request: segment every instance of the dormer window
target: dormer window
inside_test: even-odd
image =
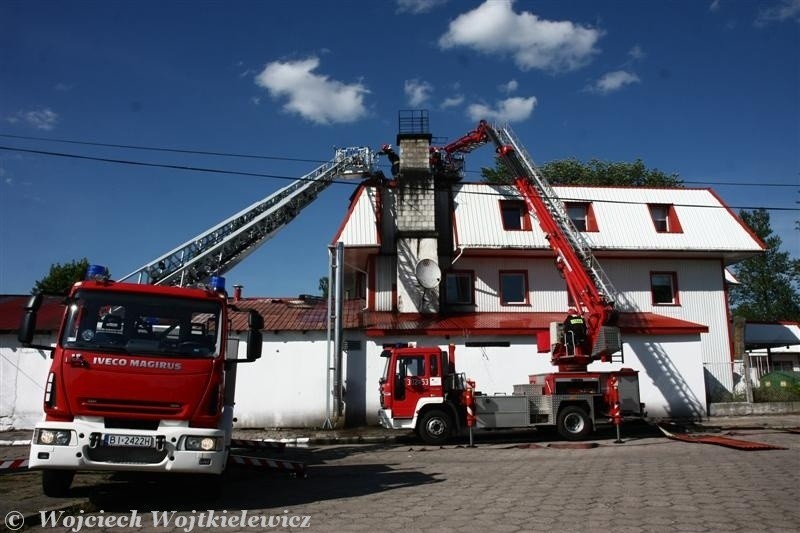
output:
[[[575,227],[578,231],[587,232],[597,232],[598,228],[592,205],[590,202],[565,202],[567,214]]]
[[[682,233],[682,229],[673,204],[648,204],[649,211],[656,231],[660,233]]]
[[[517,200],[500,200],[500,210],[504,230],[509,231],[531,231],[531,224],[525,202]]]

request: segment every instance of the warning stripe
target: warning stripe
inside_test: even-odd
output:
[[[258,449],[276,449],[283,450],[287,447],[285,442],[256,440],[234,439],[231,439],[231,446],[234,447]]]
[[[27,469],[29,461],[28,459],[5,459],[0,461],[0,470],[14,470]]]
[[[674,434],[667,431],[657,425],[657,426],[668,438],[685,442],[713,444],[746,451],[767,450],[785,450],[789,448],[763,443],[748,441],[720,436],[691,436],[683,434]]]
[[[292,472],[304,476],[306,468],[305,463],[292,461],[280,460],[239,455],[229,455],[229,462],[241,466],[252,466]]]

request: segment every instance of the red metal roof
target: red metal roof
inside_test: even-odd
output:
[[[548,331],[550,322],[563,321],[565,314],[561,312],[492,313],[474,313],[445,316],[362,311],[366,307],[365,300],[346,300],[344,307],[343,328],[348,329],[362,329],[368,336],[375,337],[394,335],[525,335],[540,331]],[[316,298],[248,298],[237,301],[229,300],[234,307],[242,312],[253,308],[264,317],[264,331],[321,331],[326,329],[327,300]],[[708,332],[707,326],[651,313],[620,313],[618,324],[623,332],[637,334],[659,334],[664,335]],[[0,296],[0,332],[12,332],[18,330],[27,296]],[[47,296],[40,310],[36,328],[41,331],[54,331],[58,329],[63,311],[62,298]],[[247,313],[232,313],[232,328],[237,331],[247,330]]]
[[[488,313],[473,313],[447,317],[419,315],[403,315],[387,312],[373,312],[368,314],[363,326],[368,336],[379,336],[403,334],[456,335],[462,334],[479,335],[515,335],[530,334],[536,331],[548,331],[550,322],[562,322],[566,316],[564,312]],[[623,332],[635,334],[679,334],[707,332],[709,327],[691,322],[655,314],[644,313],[621,313],[617,324]]]
[[[0,333],[16,332],[19,328],[22,317],[24,313],[24,307],[31,295],[0,295]],[[59,329],[64,309],[63,301],[64,297],[46,296],[38,313],[37,320],[37,331],[56,331]]]

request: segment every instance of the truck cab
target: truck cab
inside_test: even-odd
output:
[[[385,358],[384,372],[379,381],[380,399],[379,421],[382,426],[391,429],[412,429],[427,442],[435,443],[444,442],[463,424],[463,416],[458,406],[466,386],[464,375],[455,373],[454,352],[452,345],[447,353],[436,347],[419,347],[403,344],[384,348],[380,356]]]
[[[261,355],[260,317],[252,317],[247,359],[237,360],[238,343],[228,341],[229,308],[223,285],[204,289],[118,283],[99,277],[74,284],[68,298],[60,332],[52,352],[52,362],[45,387],[43,420],[35,426],[29,461],[30,468],[43,470],[43,492],[57,497],[67,491],[77,470],[125,470],[193,473],[219,475],[226,466],[232,428],[236,362],[254,361]],[[27,306],[18,340],[30,346],[39,305],[35,296]]]

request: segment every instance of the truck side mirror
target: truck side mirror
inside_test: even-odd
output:
[[[247,353],[246,355],[247,361],[254,361],[260,358],[262,353],[263,336],[262,338],[261,330],[264,326],[264,321],[262,316],[257,312],[251,309],[249,311],[248,324],[249,328],[247,336]]]
[[[42,294],[37,294],[30,297],[24,308],[25,312],[22,318],[18,334],[18,341],[24,346],[30,346],[32,342],[35,333],[38,310],[41,306],[43,299]]]
[[[262,346],[263,340],[261,332],[256,330],[249,330],[247,336],[247,348],[246,359],[251,362],[260,358],[262,354]]]

